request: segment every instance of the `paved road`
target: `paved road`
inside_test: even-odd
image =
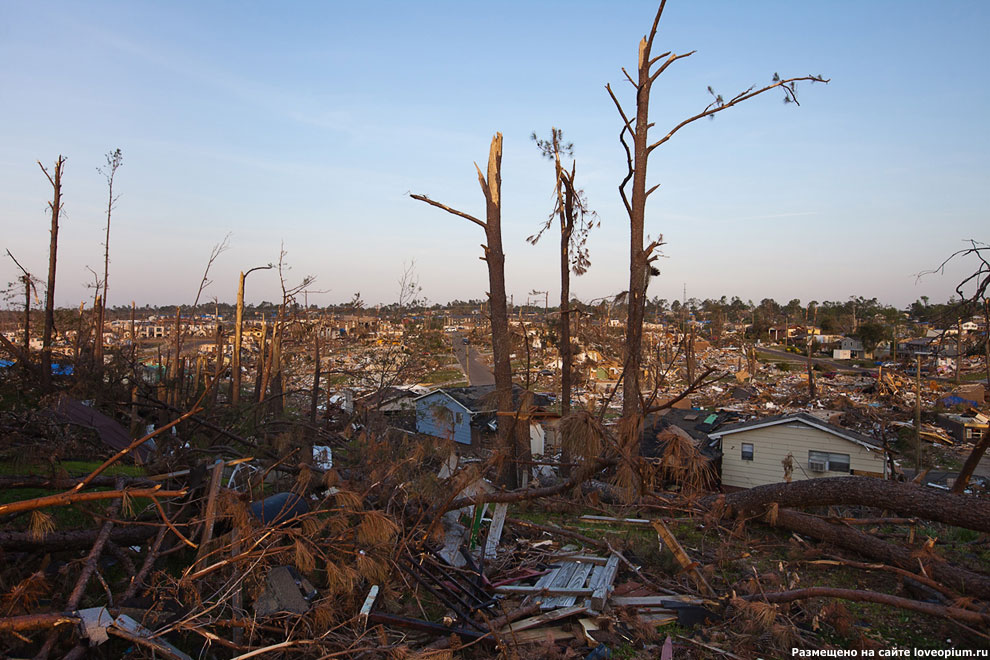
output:
[[[455,332],[451,337],[453,352],[461,368],[468,380],[469,385],[473,386],[480,385],[494,385],[495,381],[493,373],[487,366],[474,346],[464,343],[464,336]]]
[[[864,373],[875,373],[876,368],[869,369],[837,362],[830,359],[812,357],[813,363],[819,364],[825,368],[841,372]],[[778,350],[764,346],[757,346],[758,353],[765,353],[775,357],[788,359],[795,362],[806,362],[806,356]]]

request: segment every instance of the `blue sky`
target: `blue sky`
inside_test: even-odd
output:
[[[35,162],[67,156],[56,302],[69,306],[89,298],[87,265],[100,270],[106,187],[96,169],[113,147],[124,151],[111,239],[110,303],[192,303],[211,246],[231,232],[231,248],[216,262],[207,296],[233,300],[237,271],[276,260],[284,242],[292,281],[314,274],[319,304],[348,300],[358,290],[369,303],[395,301],[403,264],[415,260],[424,294],[432,301],[481,298],[488,287],[478,227],[409,199],[407,192],[423,193],[480,217],[485,212],[472,161],[485,162],[492,134],[503,131],[503,235],[509,291],[519,303],[533,289],[559,295],[554,243],[525,244],[551,207],[552,168],[537,152],[528,135],[560,126],[576,148],[579,181],[603,221],[590,240],[592,268],[571,287],[584,300],[621,292],[627,286],[628,224],[616,188],[624,173],[618,118],[603,86],[609,82],[632,105],[620,67],[634,68],[638,44],[657,8],[653,2],[356,3],[6,2],[0,5],[0,213],[5,247],[39,275],[47,270],[47,182]],[[648,232],[667,241],[651,297],[719,297],[834,300],[860,295],[903,305],[923,295],[944,301],[969,265],[915,281],[970,238],[985,240],[990,193],[990,129],[987,125],[990,4],[983,2],[721,2],[669,0],[656,48],[698,52],[675,65],[655,84],[650,111],[659,132],[705,107],[708,84],[727,96],[774,75],[823,74],[831,84],[798,87],[801,107],[786,106],[772,93],[684,130],[652,156],[650,182],[662,184],[647,208]],[[279,285],[272,273],[256,273],[248,283],[248,301],[275,300]],[[0,266],[2,283],[17,277],[7,259]]]

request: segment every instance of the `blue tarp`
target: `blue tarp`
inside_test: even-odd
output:
[[[939,401],[946,407],[950,407],[959,405],[963,405],[973,407],[978,407],[977,402],[965,399],[956,395],[951,395],[943,398]]]
[[[51,366],[51,372],[55,375],[73,375],[74,371],[73,365],[65,365],[54,363]],[[14,361],[4,359],[0,359],[0,368],[8,368],[16,364]]]

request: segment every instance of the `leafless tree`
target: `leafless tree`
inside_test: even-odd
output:
[[[235,333],[232,360],[232,378],[231,401],[236,406],[240,400],[241,376],[241,356],[243,325],[244,299],[245,282],[247,275],[257,270],[273,269],[274,265],[270,263],[264,266],[255,267],[245,271],[240,272],[236,303],[235,322]]]
[[[102,304],[97,311],[98,317],[96,321],[97,328],[95,336],[96,340],[94,355],[94,359],[98,369],[102,368],[103,360],[103,330],[105,326],[105,311],[107,306],[108,292],[109,248],[111,217],[112,211],[120,195],[115,197],[113,192],[114,180],[117,169],[122,165],[122,151],[118,148],[106,154],[106,165],[102,168],[97,168],[98,172],[107,180],[108,188],[107,221],[104,248],[104,264]]]
[[[408,307],[418,305],[422,303],[420,296],[422,292],[416,267],[415,260],[413,260],[407,264],[403,263],[403,270],[398,282],[399,290],[397,304],[397,320],[401,321]]]
[[[553,161],[555,167],[554,208],[538,233],[526,239],[534,245],[557,218],[560,229],[560,242],[559,246],[561,290],[560,295],[560,334],[561,386],[560,413],[563,417],[570,412],[572,381],[572,349],[570,295],[570,272],[581,276],[590,266],[587,239],[591,228],[598,223],[597,215],[589,209],[584,193],[575,184],[576,162],[573,158],[573,143],[564,143],[562,130],[552,127],[550,138],[545,140],[537,137],[535,132],[531,136],[543,156]],[[564,476],[568,471],[569,456],[565,452],[561,458]],[[569,170],[561,164],[561,155],[571,157],[571,165]]]
[[[678,54],[669,51],[653,56],[653,45],[666,0],[662,0],[648,35],[643,37],[639,45],[637,75],[635,79],[623,68],[624,75],[636,92],[635,114],[627,113],[609,84],[606,88],[618,111],[622,122],[619,139],[626,153],[627,173],[619,186],[620,195],[630,221],[630,272],[624,364],[625,378],[623,386],[623,420],[627,445],[638,444],[638,420],[643,409],[640,390],[642,333],[647,287],[651,276],[660,273],[651,265],[658,257],[657,251],[663,244],[662,235],[648,241],[645,232],[645,211],[648,198],[659,186],[647,187],[647,165],[650,154],[671,139],[676,133],[689,124],[714,115],[774,89],[779,89],[784,93],[785,101],[797,103],[796,84],[801,81],[828,82],[824,77],[811,75],[784,79],[775,73],[769,85],[753,86],[727,99],[708,88],[714,99],[698,113],[677,123],[658,140],[651,142],[649,132],[653,125],[650,120],[649,109],[652,85],[674,62],[692,55],[695,51]],[[631,195],[626,188],[632,183]]]
[[[39,161],[38,164],[53,188],[53,199],[48,205],[51,215],[51,228],[48,277],[46,289],[45,320],[43,335],[42,362],[42,378],[45,388],[50,387],[51,381],[51,347],[54,330],[54,312],[58,232],[59,228],[59,219],[63,204],[61,196],[61,180],[64,168],[65,158],[60,155],[56,161],[52,174]]]
[[[496,133],[491,142],[487,171],[487,177],[475,163],[480,185],[486,201],[486,217],[485,221],[419,194],[412,194],[411,197],[474,223],[484,230],[487,243],[482,247],[489,274],[489,295],[498,424],[498,446],[508,457],[516,459],[516,465],[522,457],[522,447],[514,439],[514,426],[507,423],[513,413],[510,354],[511,348],[505,287],[504,264],[505,258],[502,246],[501,227],[501,177],[502,133]],[[502,475],[503,484],[513,489],[518,483],[516,467],[510,461]]]
[[[942,262],[937,268],[921,273],[918,277],[936,273],[944,274],[946,266],[951,262],[970,257],[977,261],[977,269],[961,280],[955,288],[960,300],[951,310],[956,318],[957,329],[956,372],[956,383],[960,381],[960,372],[963,355],[961,344],[961,318],[963,314],[983,309],[985,328],[984,338],[985,364],[988,385],[990,382],[990,327],[985,327],[990,321],[990,262],[990,244],[970,239],[970,247],[956,251]],[[964,491],[975,469],[990,446],[990,433],[984,433],[983,437],[974,447],[954,483],[953,491],[959,493]]]
[[[18,279],[24,285],[24,310],[23,333],[23,348],[25,357],[30,355],[30,325],[31,295],[33,291],[37,300],[37,290],[35,285],[39,280],[33,276],[23,267],[7,248],[7,254],[17,267],[21,270],[22,274]],[[9,286],[13,287],[13,283]]]

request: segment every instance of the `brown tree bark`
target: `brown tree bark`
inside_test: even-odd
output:
[[[29,276],[25,275],[23,278],[25,286],[25,310],[24,308],[23,346],[25,355],[30,355],[30,299],[31,281]]]
[[[486,222],[437,202],[423,195],[411,195],[411,197],[473,222],[484,229],[487,242],[484,246],[484,256],[489,272],[490,319],[491,323],[498,424],[498,444],[508,460],[502,474],[503,485],[514,489],[518,483],[517,468],[523,456],[521,444],[514,440],[512,391],[512,378],[510,361],[511,343],[508,322],[508,309],[505,290],[504,266],[505,258],[502,246],[501,229],[501,176],[502,134],[497,132],[491,143],[486,177],[476,164],[478,177],[486,202]]]
[[[628,308],[623,363],[624,363],[622,425],[624,436],[621,440],[624,452],[631,453],[638,447],[642,404],[641,399],[642,327],[644,319],[647,286],[653,270],[652,263],[659,257],[654,253],[663,243],[661,234],[647,245],[645,241],[645,212],[647,199],[659,186],[647,187],[647,167],[650,154],[669,140],[686,125],[715,114],[776,88],[781,88],[789,101],[797,102],[793,85],[798,81],[829,82],[817,76],[782,79],[775,75],[772,84],[759,88],[752,87],[726,100],[719,96],[702,111],[678,123],[656,142],[649,143],[649,131],[652,126],[649,115],[649,107],[652,84],[674,62],[692,55],[694,51],[678,55],[669,51],[657,56],[652,56],[652,48],[666,0],[661,1],[650,31],[640,42],[636,80],[626,72],[626,79],[636,88],[636,111],[631,117],[625,111],[610,86],[605,86],[619,113],[623,124],[620,133],[620,140],[627,157],[627,174],[618,188],[630,222],[630,274],[627,301]],[[626,187],[632,181],[631,199],[626,192]],[[632,147],[626,140],[627,132],[632,138]]]
[[[917,571],[922,560],[910,549],[890,543],[844,525],[834,524],[809,515],[786,509],[779,509],[774,524],[806,536],[812,537],[858,554],[912,571]],[[990,577],[935,559],[924,561],[924,569],[928,575],[956,591],[986,599],[990,597]]]
[[[42,384],[47,388],[51,386],[51,347],[54,329],[54,315],[57,249],[59,218],[62,205],[61,194],[61,179],[65,162],[65,158],[60,155],[55,164],[53,176],[49,174],[45,167],[39,162],[39,166],[53,187],[53,201],[48,204],[51,212],[51,222],[48,279],[46,289],[45,318],[43,334],[42,361]]]
[[[990,432],[985,431],[983,436],[975,445],[970,453],[954,483],[951,492],[960,494],[964,492],[976,468],[990,445]]]
[[[709,506],[722,497],[732,513],[744,516],[762,516],[774,503],[781,507],[795,507],[841,505],[855,505],[882,508],[905,516],[916,517],[983,532],[990,532],[990,508],[972,496],[950,493],[913,484],[865,477],[830,477],[766,485],[728,494],[707,496],[702,502],[704,506]]]
[[[107,218],[105,241],[103,291],[103,304],[100,308],[97,316],[98,340],[95,346],[94,358],[98,368],[98,373],[102,373],[103,357],[103,330],[105,326],[105,310],[108,298],[109,242],[112,210],[116,201],[113,194],[113,188],[115,173],[122,163],[122,156],[120,148],[106,155],[107,169],[99,169],[106,179],[108,184],[108,195]]]
[[[869,602],[909,610],[975,625],[987,625],[990,621],[990,616],[978,612],[899,597],[883,593],[869,591],[827,587],[809,587],[788,591],[763,593],[746,597],[745,600],[761,600],[771,603],[785,603],[813,598],[834,598],[859,602]]]

